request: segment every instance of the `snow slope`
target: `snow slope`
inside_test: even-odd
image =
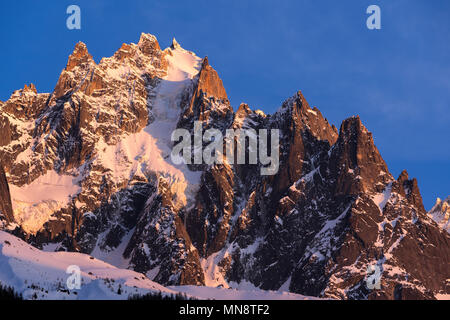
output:
[[[439,199],[441,198],[437,198],[436,202],[432,209],[429,212],[430,217],[444,230],[446,230],[449,234],[450,232],[450,196],[443,200]]]
[[[188,296],[194,296],[203,299],[226,300],[320,300],[319,298],[304,296],[303,295],[286,292],[276,291],[265,291],[257,289],[251,290],[242,290],[195,286],[172,286],[174,287],[167,287],[172,290],[184,293]]]
[[[167,294],[185,293],[189,297],[200,299],[233,300],[308,300],[313,298],[286,292],[265,291],[254,288],[250,288],[242,290],[208,287],[186,286],[177,286],[166,288],[152,281],[142,274],[130,270],[117,268],[107,263],[84,254],[64,252],[44,252],[29,245],[20,239],[8,233],[0,231],[0,284],[12,287],[18,292],[23,294],[24,299],[67,300],[120,300],[125,299],[134,294],[145,294],[151,292],[160,292]],[[81,269],[82,284],[80,290],[68,290],[66,283],[71,274],[65,272],[69,266],[77,266]],[[120,286],[121,294],[117,294]]]
[[[85,254],[64,252],[44,252],[33,247],[16,237],[0,230],[0,283],[6,286],[11,286],[18,292],[23,294],[24,299],[77,299],[87,300],[92,299],[127,299],[130,294],[144,294],[150,292],[161,292],[169,294],[176,293],[150,280],[142,274],[129,270],[118,268]],[[80,290],[67,290],[66,281],[72,275],[65,272],[67,268],[73,265],[79,266],[81,271],[82,285]],[[118,295],[120,285],[122,293]]]

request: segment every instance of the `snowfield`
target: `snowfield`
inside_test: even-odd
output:
[[[48,171],[46,174],[33,181],[32,183],[19,187],[12,184],[10,186],[11,191],[13,208],[16,221],[22,226],[24,230],[30,233],[35,233],[41,229],[44,223],[48,221],[53,213],[64,207],[69,203],[73,196],[77,195],[82,190],[77,184],[76,178],[66,175],[60,175],[54,171]]]
[[[186,165],[174,165],[170,158],[173,143],[170,139],[170,133],[175,130],[182,111],[181,102],[184,94],[193,88],[194,79],[201,70],[202,60],[193,53],[182,48],[174,38],[172,46],[164,50],[167,62],[166,74],[155,87],[148,86],[147,90],[153,92],[147,97],[135,96],[134,89],[126,93],[118,92],[119,97],[99,97],[83,96],[92,106],[96,106],[98,114],[103,113],[118,118],[118,109],[110,109],[111,99],[115,100],[117,105],[129,105],[132,101],[142,99],[141,103],[147,104],[148,110],[154,120],[137,133],[124,133],[117,137],[117,144],[107,144],[103,137],[94,137],[96,154],[91,165],[102,168],[104,172],[109,172],[108,178],[117,186],[128,184],[134,177],[144,181],[152,171],[167,181],[173,193],[177,195],[177,206],[185,206],[191,204],[199,187],[201,172],[190,171]],[[73,175],[62,174],[52,170],[32,181],[20,186],[10,183],[10,188],[15,220],[27,233],[35,234],[42,229],[43,225],[51,219],[54,213],[69,206],[74,198],[84,191],[82,187],[89,174],[85,169],[90,166],[86,165],[69,172]],[[133,74],[135,78],[140,78],[149,72],[150,63],[144,64],[142,68],[130,68],[117,63],[114,57],[102,59],[96,70],[102,73],[105,81],[122,83]],[[26,150],[19,155],[15,162],[30,162],[34,153],[34,144],[30,143]],[[17,124],[25,132],[33,128],[33,122],[22,124],[11,117],[7,120]],[[92,131],[102,124],[94,118],[90,124]],[[146,61],[146,57],[142,55],[134,58]],[[146,39],[149,35],[143,35],[141,39]],[[31,137],[23,132],[23,137]],[[104,71],[100,66],[106,66]],[[74,72],[68,72],[72,77]]]
[[[166,288],[152,281],[142,274],[130,270],[117,268],[107,263],[85,254],[64,252],[44,252],[29,245],[20,239],[4,231],[0,231],[0,283],[5,286],[13,287],[17,292],[22,293],[24,299],[65,300],[123,300],[134,294],[156,293],[160,292],[167,295],[183,293],[190,297],[198,299],[233,300],[305,300],[316,299],[296,294],[284,292],[265,291],[257,289],[248,289],[242,290],[208,287],[182,286]],[[66,283],[71,274],[66,272],[69,266],[78,266],[81,271],[82,286],[79,290],[68,290]]]
[[[151,292],[160,292],[170,294],[177,293],[150,280],[142,274],[129,270],[118,268],[85,254],[64,252],[44,252],[29,245],[20,239],[0,230],[0,284],[12,287],[18,292],[23,294],[24,299],[81,299],[85,300],[96,299],[127,299],[130,294],[143,294]],[[81,270],[82,285],[80,290],[67,290],[66,281],[72,274],[66,273],[67,267],[77,265]],[[120,286],[121,294],[117,294]]]

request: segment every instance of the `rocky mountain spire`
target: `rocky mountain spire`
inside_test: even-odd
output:
[[[339,137],[335,145],[331,154],[331,159],[332,169],[338,176],[336,188],[336,192],[344,194],[355,194],[361,192],[381,192],[387,182],[392,179],[386,164],[382,158],[373,140],[372,135],[362,123],[358,115],[344,120],[340,128]]]
[[[222,82],[217,73],[210,65],[207,56],[203,60],[201,69],[198,77],[198,81],[194,96],[199,97],[202,93],[207,97],[213,97],[220,100],[228,100],[226,92]]]
[[[403,170],[397,180],[399,184],[400,188],[400,192],[406,197],[411,204],[418,208],[421,213],[425,213],[425,209],[423,205],[423,201],[421,195],[418,185],[417,178],[409,179],[409,175],[407,171]]]
[[[36,94],[37,94],[37,90],[34,84],[32,82],[29,86],[25,84],[23,90],[23,92],[32,92]]]
[[[79,66],[85,64],[89,64],[93,62],[93,59],[91,55],[90,55],[86,46],[83,42],[78,42],[75,47],[73,52],[69,57],[65,70],[67,71],[71,71],[77,66]]]
[[[280,129],[283,139],[280,144],[282,147],[281,153],[283,156],[281,160],[284,164],[280,168],[280,172],[275,178],[275,190],[283,191],[297,181],[304,174],[313,169],[316,164],[312,163],[313,154],[327,151],[336,141],[338,136],[336,128],[328,123],[328,122],[317,109],[311,109],[306,99],[300,90],[293,96],[286,100],[274,115],[270,117],[270,128]]]
[[[173,50],[181,48],[180,44],[179,44],[175,38],[175,36],[172,41],[171,47]]]
[[[214,119],[223,121],[227,119],[225,122],[230,122],[232,117],[233,109],[230,104],[222,81],[219,76],[216,70],[210,66],[207,56],[202,61],[201,69],[196,78],[192,95],[190,96],[189,103],[179,123],[178,127],[192,127],[190,124],[195,120],[210,122],[209,119]]]
[[[150,56],[154,55],[159,51],[161,50],[158,42],[155,36],[154,36],[150,34],[142,33],[140,39],[138,43],[138,46],[142,53],[146,55],[150,55]]]

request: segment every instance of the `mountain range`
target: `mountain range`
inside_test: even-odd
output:
[[[175,39],[169,48],[162,50],[156,38],[149,34],[142,34],[138,43],[125,44],[111,57],[95,62],[84,43],[77,43],[52,93],[39,93],[33,84],[14,92],[8,100],[0,103],[0,229],[26,242],[42,253],[63,251],[88,255],[112,267],[141,274],[155,286],[202,286],[226,288],[247,287],[331,299],[435,299],[450,295],[450,238],[448,226],[449,200],[437,203],[428,214],[424,208],[417,180],[404,171],[397,177],[393,177],[375,144],[372,135],[357,115],[345,119],[337,130],[316,108],[311,108],[300,90],[286,100],[274,114],[266,114],[243,103],[234,112],[221,79],[208,60],[182,48]],[[225,135],[226,129],[276,129],[280,131],[279,172],[268,177],[260,174],[261,164],[232,164],[226,160],[221,164],[173,164],[170,157],[172,148],[171,133],[176,129],[186,129],[193,134],[195,121],[201,121],[203,130],[216,129]],[[11,263],[4,242],[0,249],[0,281],[9,278],[1,275]],[[367,285],[373,267],[379,271],[380,289],[374,289]],[[8,283],[17,288],[24,288],[22,284]]]

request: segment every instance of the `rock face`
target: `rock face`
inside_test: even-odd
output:
[[[0,164],[0,226],[10,223],[14,221],[14,217],[12,207],[11,201],[10,192],[6,176],[2,166]]]
[[[344,120],[339,131],[325,119],[317,108],[311,108],[300,91],[285,101],[276,113],[269,116],[242,103],[234,113],[220,77],[209,62],[184,49],[174,40],[170,48],[162,51],[154,35],[142,34],[138,44],[124,44],[111,58],[103,58],[97,65],[83,43],[78,43],[51,94],[38,93],[33,84],[15,92],[9,100],[0,104],[0,155],[9,178],[14,216],[8,206],[6,177],[0,170],[0,199],[4,228],[40,248],[51,243],[57,250],[82,251],[122,268],[131,268],[164,285],[187,284],[233,287],[245,281],[263,289],[286,290],[307,295],[345,299],[434,299],[437,294],[449,294],[450,236],[425,212],[416,178],[411,180],[405,170],[397,180],[393,177],[375,145],[371,134],[357,116]],[[202,130],[213,128],[225,135],[227,129],[278,129],[280,134],[280,166],[275,176],[260,175],[261,164],[233,164],[226,158],[223,164],[174,165],[169,157],[172,148],[171,133],[178,128],[187,129],[194,137],[194,123],[202,122]],[[377,270],[380,289],[369,286],[373,268]],[[432,212],[444,212],[439,203]]]

